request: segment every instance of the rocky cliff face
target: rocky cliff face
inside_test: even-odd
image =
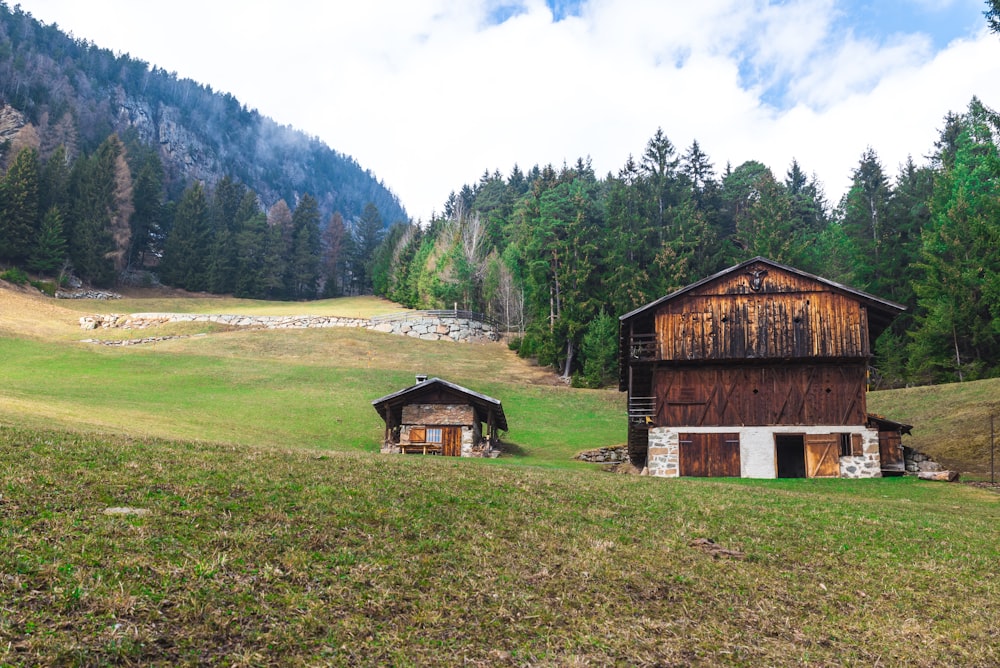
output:
[[[26,124],[25,116],[20,112],[7,105],[2,105],[0,108],[0,142],[12,141],[20,132]]]
[[[113,99],[114,116],[116,120],[115,129],[120,132],[133,127],[144,142],[158,146],[162,160],[169,173],[182,174],[190,180],[195,180],[211,185],[223,177],[218,160],[214,159],[211,150],[197,135],[184,126],[180,110],[160,102],[154,110],[148,101],[129,95],[119,86]]]

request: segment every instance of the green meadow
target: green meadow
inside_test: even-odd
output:
[[[178,311],[366,315],[396,309],[385,302],[258,304],[215,299],[62,304],[0,287],[0,665],[436,665],[529,666],[846,665],[1000,665],[1000,594],[995,576],[1000,553],[1000,496],[984,488],[903,478],[878,480],[664,480],[612,473],[571,460],[576,451],[624,441],[624,400],[616,390],[573,390],[498,344],[475,345],[420,341],[360,330],[244,331],[215,326],[178,325],[139,332],[82,331],[75,321],[82,313]],[[439,376],[502,399],[510,426],[505,457],[488,461],[378,455],[382,426],[370,400],[411,384],[415,372]],[[871,402],[878,412],[907,422],[944,458],[982,472],[981,429],[954,437],[961,421],[981,423],[997,386],[978,384],[875,393]],[[104,346],[80,341],[168,335],[180,338],[134,346]]]

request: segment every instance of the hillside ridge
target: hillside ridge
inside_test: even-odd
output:
[[[324,219],[337,210],[349,221],[359,218],[367,202],[375,203],[387,224],[407,219],[407,213],[394,193],[369,170],[362,168],[354,159],[331,148],[317,138],[279,123],[240,103],[233,95],[214,91],[211,86],[181,77],[126,54],[115,54],[92,43],[66,35],[55,24],[47,26],[19,8],[0,3],[0,140],[8,142],[0,158],[6,163],[24,146],[36,147],[44,160],[60,145],[66,146],[69,159],[94,149],[111,133],[135,133],[140,141],[157,147],[165,168],[169,189],[174,196],[193,180],[213,185],[225,176],[237,179],[259,194],[265,208],[282,199],[293,205],[307,192],[316,199]]]

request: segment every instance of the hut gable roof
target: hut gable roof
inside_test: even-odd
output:
[[[488,415],[491,411],[495,416],[496,429],[508,431],[506,419],[500,400],[447,381],[434,377],[372,401],[373,407],[384,419],[388,418],[390,411],[401,411],[403,405],[418,403],[423,399],[430,403],[441,403],[445,400],[455,403],[467,403],[477,408],[482,415]]]

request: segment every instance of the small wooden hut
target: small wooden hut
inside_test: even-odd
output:
[[[867,415],[865,394],[873,341],[905,307],[758,256],[729,268],[620,317],[620,390],[628,392],[628,445],[631,462],[658,476],[815,477],[874,477],[897,469],[902,455],[898,437],[907,426]]]
[[[508,428],[503,408],[499,400],[438,378],[417,377],[415,385],[372,401],[373,406],[386,423],[381,452],[387,453],[423,454],[470,457],[495,457],[499,455],[499,434]]]

